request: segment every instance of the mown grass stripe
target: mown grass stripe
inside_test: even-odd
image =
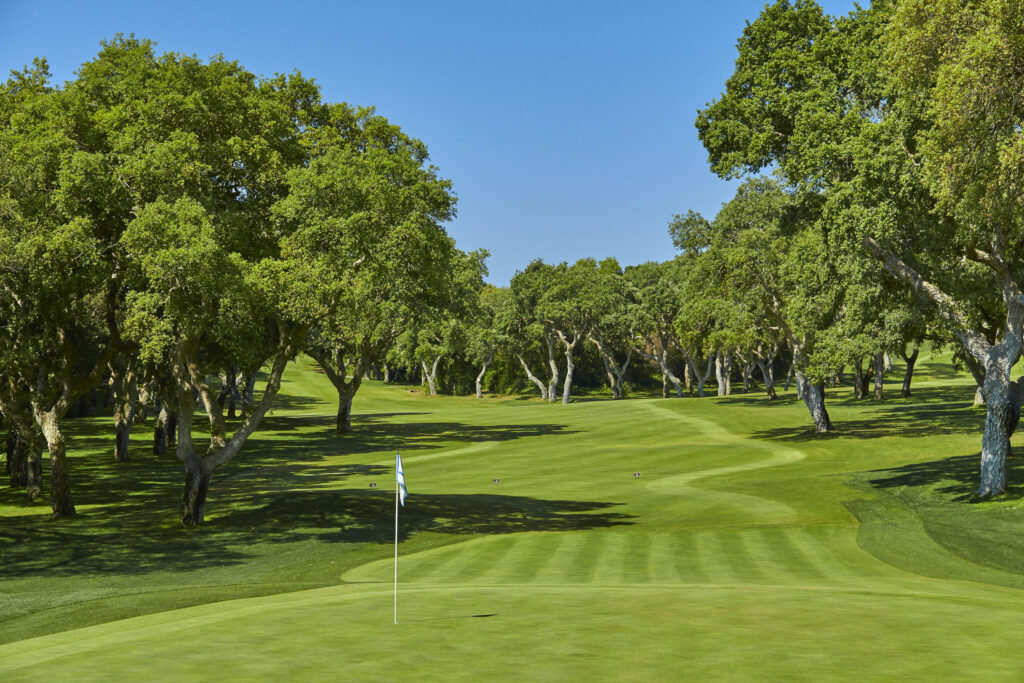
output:
[[[594,573],[594,583],[603,584],[609,584],[620,583],[623,578],[621,568],[627,545],[626,532],[606,532],[599,534],[605,542],[596,561],[596,569]]]
[[[680,577],[677,567],[675,555],[678,547],[678,535],[668,532],[657,532],[650,534],[651,541],[647,554],[647,572],[651,582],[660,584],[669,583],[676,583],[680,581]]]
[[[745,530],[734,532],[731,539],[733,549],[732,553],[735,558],[735,565],[738,569],[738,573],[749,583],[763,585],[767,581],[770,574],[763,565],[763,557],[758,551],[757,543],[752,538],[756,531]]]
[[[833,581],[850,577],[850,571],[828,549],[821,534],[809,529],[792,529],[789,535],[790,538],[805,558],[808,566],[814,570],[824,581]]]
[[[682,583],[704,583],[708,581],[700,561],[698,554],[698,534],[694,532],[675,534],[675,567]]]
[[[629,534],[625,553],[622,560],[623,564],[622,573],[624,580],[629,583],[646,583],[650,581],[650,574],[648,569],[649,551],[651,544],[651,538],[649,533],[638,532]]]
[[[516,560],[508,562],[508,570],[505,576],[505,580],[510,583],[520,584],[532,582],[538,573],[540,567],[549,556],[552,546],[552,534],[534,532],[523,535],[517,545],[515,550]]]
[[[448,580],[453,583],[461,583],[478,582],[480,578],[500,564],[512,548],[514,544],[510,541],[508,536],[500,536],[477,541],[470,544],[465,544],[460,553],[461,561],[459,565],[451,568]]]
[[[448,582],[450,578],[451,566],[458,567],[463,560],[461,556],[463,552],[462,543],[442,550],[415,555],[404,560],[399,557],[399,580],[407,582],[442,583]]]
[[[605,545],[605,533],[589,532],[582,535],[584,540],[576,558],[573,577],[575,583],[582,584],[594,583],[599,561]]]
[[[709,582],[727,584],[741,582],[739,573],[735,565],[735,559],[732,554],[730,541],[731,531],[707,531],[698,535],[697,542],[697,554],[701,567]]]

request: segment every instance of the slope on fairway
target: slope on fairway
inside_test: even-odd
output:
[[[499,678],[551,680],[677,678],[922,678],[983,672],[985,679],[1017,677],[1024,661],[1016,646],[1024,613],[1021,576],[1009,561],[987,567],[954,541],[929,529],[940,516],[921,518],[911,492],[935,506],[941,478],[924,487],[890,472],[937,456],[937,443],[956,455],[976,445],[977,431],[951,429],[929,436],[882,430],[860,439],[806,440],[799,435],[807,417],[792,398],[771,406],[758,399],[590,401],[567,406],[512,400],[434,399],[374,384],[357,401],[357,430],[350,453],[329,456],[349,464],[348,475],[327,482],[305,474],[305,486],[354,496],[373,480],[388,489],[395,442],[400,442],[411,495],[403,512],[403,549],[432,534],[447,534],[449,541],[400,556],[400,625],[392,625],[391,561],[387,544],[363,549],[368,559],[337,573],[338,585],[162,612],[0,645],[2,680],[109,678],[112,672],[133,678],[370,680],[409,676],[422,679]],[[843,403],[830,407],[838,424],[855,435],[861,423],[886,424],[888,412],[917,404],[896,402],[887,407]],[[264,436],[266,446],[298,456],[287,421],[328,414],[323,405],[297,403],[280,411],[277,431]],[[999,515],[1015,515],[1012,503],[942,508],[943,514],[962,514],[966,529]],[[238,469],[219,484],[236,495],[275,472],[273,464]],[[289,391],[311,392],[322,379],[303,366],[291,371]],[[394,502],[386,490],[363,499],[389,527]],[[957,399],[922,389],[923,400],[958,410]],[[223,497],[212,507],[211,528],[228,504]],[[280,490],[301,485],[283,476]]]

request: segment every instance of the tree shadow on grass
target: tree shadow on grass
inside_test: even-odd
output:
[[[832,414],[835,432],[817,436],[810,427],[810,417],[807,425],[769,429],[751,434],[752,438],[764,440],[805,441],[845,437],[861,439],[872,439],[888,437],[914,438],[912,437],[958,434],[981,434],[985,417],[984,411],[972,409],[970,398],[964,399],[965,392],[956,388],[938,387],[920,390],[919,396],[873,402],[869,399],[834,402],[844,406],[863,406],[865,413],[860,419],[838,419]]]
[[[503,441],[557,434],[574,434],[565,425],[549,423],[513,424],[469,424],[448,421],[410,422],[395,423],[389,420],[390,414],[368,414],[354,417],[351,433],[334,436],[335,420],[334,416],[287,416],[266,418],[265,429],[269,432],[284,434],[303,432],[310,433],[315,443],[314,448],[327,448],[332,453],[356,454],[379,451],[434,449],[452,441],[469,443]],[[273,441],[267,440],[268,447],[277,448]]]
[[[924,487],[949,496],[953,502],[976,502],[974,495],[979,483],[979,454],[950,457],[878,470],[868,471],[866,481],[873,487],[878,489],[917,488]],[[1019,456],[1007,459],[1007,477],[1009,481],[1021,481],[1020,473],[1024,468],[1024,458]],[[999,500],[1016,500],[1024,497],[1024,485],[1011,485]]]
[[[394,496],[386,491],[350,489],[329,491],[293,491],[256,502],[258,496],[239,502],[202,529],[187,530],[154,524],[153,515],[115,509],[101,511],[58,524],[35,517],[19,519],[19,523],[0,529],[0,579],[24,578],[55,570],[77,575],[144,574],[151,572],[181,572],[243,564],[253,556],[252,546],[315,540],[328,543],[392,543]],[[487,494],[417,494],[415,505],[410,504],[403,510],[400,540],[425,531],[456,535],[503,534],[529,531],[571,531],[630,524],[633,516],[608,510],[621,503],[554,500]]]
[[[181,464],[172,452],[157,456],[151,452],[150,430],[137,426],[132,438],[130,463],[113,463],[113,437],[108,418],[78,420],[68,434],[73,496],[80,513],[76,519],[49,522],[46,502],[34,505],[38,513],[0,519],[0,578],[24,577],[55,570],[84,574],[170,572],[243,564],[253,558],[253,546],[317,539],[332,542],[376,542],[391,536],[393,493],[361,488],[369,477],[387,478],[393,471],[390,465],[351,461],[352,454],[404,450],[435,450],[455,442],[505,441],[527,437],[571,432],[556,424],[471,425],[454,422],[391,423],[392,414],[364,415],[355,434],[338,437],[329,433],[334,416],[270,416],[236,458],[213,473],[207,508],[208,525],[198,530],[181,530],[178,515],[184,476]],[[591,528],[626,523],[625,516],[606,511],[615,503],[545,500],[495,495],[418,495],[403,517],[405,536],[425,531],[453,534],[487,534]],[[0,488],[0,504],[27,506],[24,490]],[[48,488],[48,459],[44,458],[44,482]]]

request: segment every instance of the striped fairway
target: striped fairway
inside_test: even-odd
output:
[[[310,567],[338,566],[332,585],[163,611],[0,644],[0,680],[458,680],[925,680],[978,676],[987,680],[1018,680],[1024,668],[1024,581],[1021,574],[958,554],[902,498],[865,486],[866,474],[902,464],[886,460],[902,435],[869,443],[755,437],[760,422],[774,428],[806,420],[799,404],[684,400],[592,401],[562,407],[534,401],[434,399],[372,382],[357,400],[356,440],[338,439],[337,452],[307,453],[301,469],[286,479],[275,462],[241,463],[215,483],[210,529],[230,522],[230,499],[260,483],[268,524],[296,489],[325,505],[347,506],[333,527],[302,517],[312,537],[291,554],[250,560],[276,567],[268,574],[285,583]],[[331,406],[323,378],[302,364],[289,375],[288,392],[325,395],[322,403],[278,410],[281,429],[261,436],[261,447],[289,451],[288,419],[330,422]],[[393,446],[400,448],[410,495],[401,514],[399,625],[391,624],[393,566],[388,538],[393,510]],[[153,590],[195,590],[199,578],[155,572]],[[80,602],[114,596],[116,577],[101,574]],[[243,581],[245,568],[207,568],[202,581]],[[857,404],[831,408],[839,424],[875,407]],[[1015,515],[1012,503],[978,510]],[[967,433],[950,437],[958,446],[974,442]],[[3,605],[14,605],[16,589],[8,589]]]

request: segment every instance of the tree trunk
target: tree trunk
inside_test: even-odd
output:
[[[25,488],[28,499],[33,502],[41,500],[43,496],[42,477],[42,438],[38,432],[34,432],[30,438],[25,439],[26,465],[26,481]]]
[[[705,371],[702,375],[697,369],[693,360],[688,357],[687,360],[688,365],[697,383],[698,397],[706,397],[704,386],[714,369],[715,355],[710,353],[707,357]]]
[[[668,365],[667,350],[663,347],[657,354],[657,360],[663,379],[663,398],[668,398],[666,380],[670,381],[674,387],[676,397],[682,398],[682,389],[680,379],[674,375]]]
[[[154,400],[154,408],[156,412],[156,418],[153,439],[153,453],[157,455],[162,455],[166,453],[168,442],[167,435],[169,414],[165,403],[157,394]]]
[[[858,400],[863,398],[865,394],[866,379],[863,367],[863,358],[859,358],[853,363],[854,381],[854,398]]]
[[[615,375],[612,370],[607,355],[601,352],[600,347],[598,347],[599,353],[606,376],[608,379],[612,400],[618,400],[620,397],[618,384],[617,386]]]
[[[431,396],[437,396],[437,388],[436,384],[437,370],[441,356],[437,356],[434,360],[430,369],[426,365],[425,361],[421,361],[422,368],[429,387],[429,392]]]
[[[590,339],[597,349],[602,361],[609,383],[613,400],[619,400],[624,398],[623,379],[631,361],[633,352],[631,348],[628,350],[626,358],[622,366],[617,363],[612,353],[602,341],[593,335],[589,335]]]
[[[579,331],[575,332],[571,343],[561,331],[557,330],[556,331],[564,346],[567,365],[566,375],[564,380],[562,401],[563,404],[568,404],[570,400],[573,374],[574,369],[573,356],[575,348],[581,337]]]
[[[721,397],[727,395],[727,388],[728,382],[724,375],[724,363],[722,351],[717,351],[715,354],[715,371],[717,387],[717,396]]]
[[[241,410],[244,417],[253,409],[254,401],[254,391],[259,369],[258,367],[251,369],[245,373],[245,382],[243,390],[241,393]]]
[[[7,433],[5,450],[6,454],[5,471],[9,478],[9,483],[12,488],[24,488],[28,482],[28,450],[27,445],[13,426]]]
[[[758,366],[761,371],[762,377],[764,381],[766,393],[770,401],[778,398],[774,386],[773,368],[771,362],[760,359],[756,361]]]
[[[134,374],[128,362],[121,359],[110,363],[111,380],[114,396],[115,449],[114,458],[116,462],[129,462],[130,456],[128,448],[131,430],[134,423],[135,395],[137,391]]]
[[[66,518],[75,515],[75,508],[72,499],[69,473],[67,466],[64,437],[60,426],[57,407],[47,411],[41,411],[37,416],[42,432],[47,444],[50,457],[51,487],[51,503],[53,518],[58,519]]]
[[[985,404],[985,395],[983,389],[986,373],[985,366],[976,360],[970,352],[962,346],[960,355],[965,365],[971,373],[976,383],[976,390],[974,400],[973,407],[977,407]]]
[[[489,353],[487,358],[483,364],[481,370],[476,379],[476,398],[482,398],[482,380],[489,366],[493,359],[494,353],[492,349]]]
[[[915,365],[919,355],[919,349],[920,343],[917,341],[913,341],[913,351],[909,356],[905,354],[905,348],[901,353],[906,365],[906,368],[901,390],[901,396],[906,397],[911,396],[911,382]]]
[[[693,395],[693,381],[690,364],[688,360],[684,364],[684,376],[687,393],[691,396]]]
[[[570,401],[572,382],[574,370],[574,365],[571,350],[566,350],[566,358],[567,366],[563,389],[562,404],[568,404]]]
[[[788,391],[791,382],[794,377],[795,367],[795,361],[791,363],[784,385],[784,391]],[[798,398],[799,396],[799,388],[798,390]]]
[[[748,393],[752,379],[752,374],[756,364],[756,363],[752,361],[750,362],[744,362],[742,371],[743,391],[744,393]]]
[[[1013,409],[1008,370],[1004,372],[989,366],[986,373],[984,391],[987,411],[982,443],[980,482],[975,496],[981,500],[1002,494],[1006,489],[1006,460],[1010,453],[1011,425],[1014,421],[1013,416]]]
[[[181,518],[183,526],[193,528],[205,522],[205,507],[210,481],[210,475],[202,466],[201,462],[193,458],[186,463],[186,478],[182,501],[182,507]]]
[[[697,393],[698,397],[705,397],[704,384],[704,377],[691,366],[693,375],[696,382],[697,388]]]
[[[825,407],[825,391],[823,382],[813,383],[808,381],[801,372],[797,371],[797,378],[798,386],[803,385],[803,399],[810,412],[815,428],[815,433],[820,434],[831,432],[835,430]]]
[[[613,368],[616,375],[616,380],[619,393],[619,399],[624,399],[625,397],[624,378],[632,359],[632,351],[631,349],[627,351],[627,355],[625,360],[621,366],[613,363]]]
[[[528,365],[520,354],[516,354],[516,356],[519,360],[527,376],[538,388],[541,394],[542,399],[547,400],[548,398],[548,389],[542,381],[533,374]]]
[[[236,400],[240,398],[237,383],[237,370],[236,366],[232,364],[228,368],[224,377],[224,386],[222,392],[224,397],[221,401],[221,406],[226,401],[228,406],[227,419],[236,419]]]
[[[351,409],[355,391],[349,387],[338,390],[339,398],[339,406],[337,415],[336,430],[337,435],[351,432]]]
[[[885,351],[876,355],[874,362],[874,400],[883,400],[883,384],[885,368]]]
[[[166,423],[166,433],[167,447],[172,448],[176,447],[178,420],[177,412],[173,410],[172,406],[165,408],[168,412]]]
[[[548,351],[548,357],[551,376],[548,387],[548,397],[550,402],[555,402],[557,399],[557,388],[559,381],[559,370],[555,356],[554,340],[549,332],[544,335]]]

